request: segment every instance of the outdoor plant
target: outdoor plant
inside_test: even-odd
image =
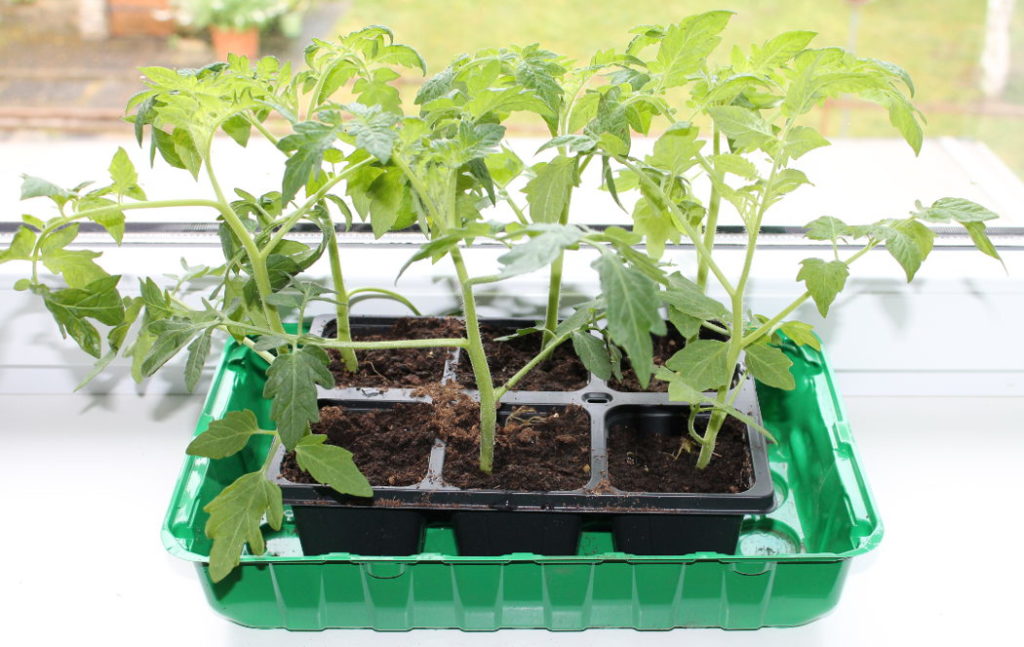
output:
[[[176,0],[180,23],[200,28],[214,26],[241,31],[252,28],[264,28],[298,8],[300,4],[299,0]]]

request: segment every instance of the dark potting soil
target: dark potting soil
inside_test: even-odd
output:
[[[612,485],[623,491],[632,492],[740,493],[748,490],[754,477],[745,424],[729,417],[718,434],[714,454],[708,467],[699,471],[695,465],[700,448],[690,442],[690,451],[674,457],[679,448],[682,436],[653,433],[630,423],[615,424],[609,429],[608,446],[609,476]],[[703,433],[703,426],[698,420],[697,431]]]
[[[479,489],[502,489],[540,492],[578,489],[587,484],[590,475],[589,458],[590,423],[588,414],[580,407],[572,405],[551,410],[538,410],[527,406],[517,407],[499,427],[495,445],[494,469],[489,476],[479,470],[479,446],[477,437],[449,437],[445,463],[444,477],[447,482],[462,488]]]
[[[443,376],[445,362],[452,352],[450,348],[437,347],[412,349],[378,349],[356,352],[360,368],[355,374],[347,371],[337,350],[329,349],[330,362],[329,368],[335,378],[337,387],[375,387],[410,388],[439,382]],[[353,336],[354,341],[384,341],[408,339],[450,338],[464,336],[464,325],[460,320],[453,318],[404,318],[396,320],[387,331],[380,333],[365,333],[354,329]],[[334,337],[337,331],[336,323],[332,321],[326,325],[323,337]]]
[[[481,329],[486,355],[495,386],[500,386],[534,358],[540,350],[541,334],[530,334],[503,341],[494,340],[515,333],[515,327],[499,327],[483,323]],[[555,391],[571,391],[583,388],[589,382],[589,373],[576,355],[571,343],[565,342],[555,349],[549,358],[537,366],[515,385],[514,390]],[[456,375],[459,382],[468,388],[477,388],[468,354],[463,351],[456,369]]]
[[[571,490],[583,487],[590,478],[590,417],[583,408],[574,405],[544,409],[522,406],[511,409],[506,416],[500,416],[496,436],[493,472],[489,475],[479,471],[478,404],[462,392],[450,388],[444,393],[431,393],[446,445],[443,477],[447,483],[463,488],[541,491]]]
[[[420,482],[426,475],[430,451],[434,443],[436,430],[433,426],[435,415],[430,404],[401,403],[389,408],[362,410],[353,410],[340,406],[327,406],[320,409],[320,421],[312,426],[313,433],[327,434],[329,444],[342,446],[353,453],[353,460],[372,485],[383,486],[407,486]],[[299,467],[293,452],[288,452],[282,462],[281,474],[290,481],[302,483],[315,483],[311,476]]]

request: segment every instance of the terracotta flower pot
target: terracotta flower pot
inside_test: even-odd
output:
[[[215,53],[218,60],[225,61],[229,53],[231,53],[252,59],[259,56],[260,35],[258,29],[254,27],[244,30],[238,30],[210,25],[210,32]]]

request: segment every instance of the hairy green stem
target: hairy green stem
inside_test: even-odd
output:
[[[715,241],[721,196],[713,181],[709,201],[707,219],[705,225],[703,242],[708,254],[713,252]],[[706,290],[709,267],[705,256],[699,256],[698,261],[698,270],[696,283],[702,291]],[[713,143],[713,154],[717,156],[720,152],[720,137],[717,127],[713,131],[712,139]]]
[[[545,360],[563,343],[568,339],[571,333],[566,333],[553,338],[543,349],[540,353],[535,356],[500,387],[495,391],[496,400],[499,400],[535,367]]]
[[[479,393],[480,417],[480,454],[479,461],[481,471],[490,474],[493,468],[493,458],[497,412],[497,400],[492,378],[483,344],[472,286],[460,250],[456,248],[450,252],[461,288],[467,338],[466,350],[469,357]]]
[[[302,217],[326,195],[329,190],[356,170],[374,161],[373,157],[349,166],[340,173],[326,181],[313,195],[308,197],[306,201],[287,216],[284,222],[278,227],[261,252],[265,258],[269,256],[275,248],[294,227]]]
[[[678,207],[658,184],[653,181],[634,164],[622,156],[617,156],[615,159],[634,172],[638,178],[640,182],[656,193],[667,207],[676,227],[686,233],[697,250],[700,257],[707,258],[709,268],[725,291],[731,296],[735,291],[733,286],[705,246],[701,233],[694,228],[680,211]]]
[[[328,250],[332,280],[336,294],[336,337],[338,341],[347,342],[352,342],[349,314],[350,306],[348,293],[345,286],[337,240],[332,230],[328,244]],[[340,355],[346,369],[350,372],[355,372],[358,368],[358,362],[354,349],[341,349]]]
[[[207,171],[207,175],[217,197],[217,207],[225,222],[242,245],[250,261],[252,268],[253,276],[263,307],[263,312],[271,328],[283,333],[284,328],[278,312],[268,301],[273,292],[268,269],[261,254],[260,250],[239,217],[234,213],[221,188],[212,167],[210,145],[207,144],[202,161]]]
[[[811,298],[811,293],[806,291],[795,299],[780,312],[743,338],[743,346],[744,348],[756,342],[763,336],[772,332],[778,324],[801,305]],[[848,266],[880,244],[878,240],[873,240],[860,250],[843,262]]]
[[[261,358],[268,362],[268,364],[272,364],[276,358],[274,355],[266,351],[260,351],[255,349],[256,343],[247,337],[246,337],[241,340],[242,344],[246,346]]]

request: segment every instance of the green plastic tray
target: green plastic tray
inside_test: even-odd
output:
[[[243,452],[223,460],[188,457],[175,488],[162,533],[165,546],[174,555],[194,562],[210,604],[229,619],[247,626],[304,630],[347,627],[398,630],[421,628],[582,630],[591,627],[630,627],[641,629],[714,626],[733,629],[800,625],[823,615],[837,604],[852,558],[876,547],[884,532],[862,473],[834,379],[823,355],[804,347],[788,347],[798,388],[789,393],[757,385],[765,422],[780,441],[768,449],[779,505],[773,513],[745,518],[737,555],[702,553],[678,556],[636,556],[613,551],[610,533],[598,527],[585,531],[578,555],[553,557],[525,553],[494,557],[459,556],[451,530],[443,526],[428,527],[422,554],[398,557],[366,557],[344,553],[303,557],[288,510],[283,530],[268,534],[267,554],[243,556],[241,566],[219,584],[211,583],[206,564],[210,543],[204,534],[204,505],[241,473],[258,469],[267,450],[266,437],[255,438]],[[264,380],[259,361],[244,346],[227,346],[195,433],[233,409],[250,408],[268,425],[269,403],[261,398]]]

